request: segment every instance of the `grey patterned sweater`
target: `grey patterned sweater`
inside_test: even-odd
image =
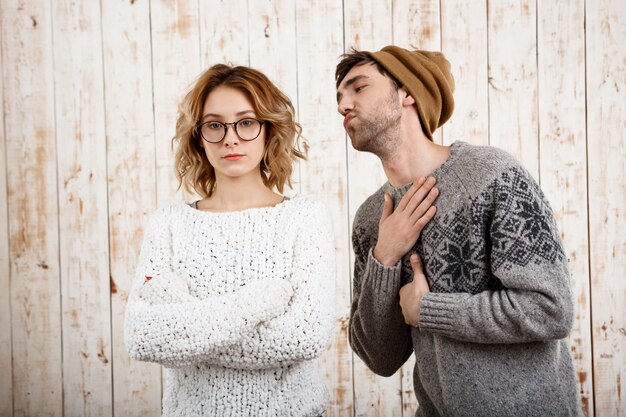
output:
[[[357,211],[353,229],[355,260],[353,300],[350,322],[350,344],[359,357],[377,374],[390,377],[415,352],[414,386],[419,406],[416,416],[581,416],[575,374],[566,338],[573,323],[573,305],[567,261],[549,205],[535,181],[511,156],[501,150],[455,142],[449,157],[434,173],[440,193],[436,202],[437,214],[425,228],[413,250],[421,256],[431,291],[422,298],[419,327],[405,325],[399,304],[399,289],[413,277],[407,253],[395,267],[384,267],[371,254],[376,242],[384,192],[391,194],[396,205],[411,184],[395,189],[388,183],[367,199]]]

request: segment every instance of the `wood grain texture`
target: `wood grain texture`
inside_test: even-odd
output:
[[[336,285],[336,311],[337,321],[334,338],[330,348],[318,362],[332,397],[325,416],[351,416],[353,411],[352,354],[348,345],[347,338],[350,301],[349,245],[346,169],[346,144],[342,130],[340,118],[336,112],[336,92],[333,81],[334,68],[343,50],[342,15],[341,4],[331,0],[316,0],[306,3],[298,3],[296,11],[297,41],[298,100],[301,122],[310,147],[308,161],[302,165],[301,178],[301,188],[303,194],[318,198],[325,202],[331,212],[336,239],[337,278]]]
[[[143,231],[149,215],[156,208],[155,153],[154,124],[152,106],[153,87],[151,73],[150,12],[147,2],[102,2],[103,45],[106,125],[109,227],[111,286],[112,345],[114,365],[113,383],[114,415],[147,416],[159,415],[161,394],[160,371],[159,365],[130,361],[123,340],[123,326],[125,306],[138,260]]]
[[[471,0],[449,0],[441,3],[441,38],[442,50],[451,65],[451,71],[455,81],[455,89],[454,94],[455,108],[450,120],[441,128],[443,136],[443,143],[447,145],[455,141],[460,140],[479,145],[487,145],[489,141],[488,129],[489,125],[488,85],[487,28],[487,7],[486,0],[479,1]]]
[[[106,161],[102,156],[106,154],[104,115],[104,87],[102,69],[102,45],[99,8],[88,7],[84,4],[68,1],[56,1],[52,10],[54,66],[55,107],[58,169],[59,233],[62,302],[63,356],[63,398],[64,414],[96,417],[112,415],[110,306]],[[75,62],[83,62],[77,69]]]
[[[435,142],[447,144],[458,139],[501,147],[518,157],[540,183],[553,208],[570,261],[577,316],[570,339],[581,395],[581,406],[587,416],[626,416],[624,384],[626,377],[626,283],[625,198],[626,8],[621,0],[551,2],[547,1],[391,0],[368,2],[361,0],[294,2],[287,0],[191,2],[176,0],[97,2],[8,0],[0,2],[0,112],[4,119],[0,135],[0,415],[31,416],[93,415],[154,416],[161,412],[161,367],[128,359],[122,336],[124,310],[147,218],[159,205],[194,197],[176,189],[171,147],[178,101],[200,72],[218,62],[250,65],[266,73],[295,103],[311,159],[299,165],[294,192],[321,198],[332,211],[337,247],[337,326],[330,349],[318,363],[332,396],[326,416],[413,416],[417,407],[413,386],[413,356],[393,378],[376,378],[351,351],[347,340],[352,278],[351,222],[358,205],[386,180],[376,156],[354,152],[342,127],[335,100],[334,71],[341,54],[352,46],[371,51],[392,42],[402,47],[444,51],[456,80],[456,109],[449,123],[435,133]]]
[[[536,13],[535,2],[530,0],[523,0],[516,2],[488,2],[489,92],[489,144],[506,150],[515,156],[534,177],[539,181],[538,156],[537,65],[536,24]]]
[[[626,101],[626,32],[624,3],[618,0],[586,2],[586,44],[587,129],[589,204],[589,230],[591,285],[591,303],[593,346],[593,379],[596,416],[613,417],[626,415],[626,318],[626,234],[626,185],[624,179],[626,175],[626,120],[624,108]]]
[[[199,14],[201,61],[203,69],[218,63],[237,65],[249,65],[248,0],[231,0],[229,1],[199,2]]]
[[[265,74],[282,92],[288,96],[296,110],[296,117],[298,121],[298,81],[296,43],[297,32],[295,19],[296,7],[295,2],[288,0],[274,0],[276,1],[250,2],[248,11],[249,33],[249,65]],[[292,190],[287,186],[283,192],[288,195],[292,195],[301,191],[300,182],[300,169],[303,162],[298,162],[294,169],[292,177],[293,185]],[[300,149],[304,148],[306,136],[300,142]]]
[[[4,79],[4,124],[7,154],[7,174],[10,262],[10,283],[13,365],[13,414],[20,416],[51,416],[62,415],[62,348],[60,314],[58,215],[54,113],[53,63],[51,36],[51,13],[48,1],[26,3],[2,1],[2,27]]]
[[[8,208],[7,171],[7,148],[4,123],[0,127],[0,416],[8,416],[13,415],[12,346],[11,305],[11,286],[9,240]],[[4,76],[3,56],[2,52],[5,46],[2,41],[6,35],[0,29],[0,93],[0,114],[5,115],[4,108],[4,101],[10,99],[5,93],[4,86]],[[2,6],[0,4],[0,22],[4,22]]]
[[[537,41],[538,57],[538,91],[540,147],[540,173],[542,189],[552,206],[570,263],[574,299],[576,303],[575,322],[570,338],[572,354],[575,364],[581,398],[581,405],[586,416],[594,416],[590,322],[591,322],[589,277],[588,236],[586,228],[580,226],[588,222],[587,199],[587,170],[585,110],[584,4],[580,2],[559,3],[541,2],[537,11],[538,31]]]
[[[348,53],[354,48],[358,50],[374,51],[392,43],[392,24],[391,1],[371,2],[364,0],[345,0],[344,5],[344,32],[345,52]],[[355,416],[388,416],[401,415],[401,373],[389,378],[380,377],[370,371],[360,358],[354,353],[354,386]],[[381,186],[386,182],[386,177],[378,157],[370,153],[356,151],[351,145],[349,137],[342,132],[347,142],[348,162],[349,230],[352,231],[352,221],[360,205]],[[352,246],[350,252],[350,270],[354,272],[354,259]],[[338,113],[335,117],[342,118]]]
[[[150,12],[152,32],[151,36],[154,118],[154,127],[155,137],[157,206],[181,200],[190,201],[198,199],[194,194],[186,192],[182,186],[179,190],[175,174],[172,140],[175,134],[178,105],[203,69],[200,66],[199,23],[198,3],[181,0],[174,1],[155,0],[151,2]]]

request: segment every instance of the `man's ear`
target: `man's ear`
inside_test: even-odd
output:
[[[414,99],[403,86],[399,89],[402,100],[402,105],[405,106],[411,106],[415,104],[415,100]]]

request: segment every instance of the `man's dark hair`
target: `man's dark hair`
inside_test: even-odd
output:
[[[341,60],[337,66],[335,74],[336,82],[336,89],[343,80],[347,74],[353,67],[368,64],[374,64],[380,73],[391,79],[394,84],[396,89],[400,88],[403,85],[380,64],[374,59],[367,52],[361,51],[351,48],[350,52],[341,55]]]

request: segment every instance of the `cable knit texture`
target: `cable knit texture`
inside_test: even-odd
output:
[[[138,268],[126,309],[125,326],[125,341],[130,356],[137,360],[161,363],[167,368],[163,402],[163,416],[317,416],[323,413],[328,403],[327,390],[312,360],[322,354],[330,340],[334,321],[335,261],[334,241],[329,213],[321,202],[298,196],[272,207],[222,213],[203,212],[182,203],[160,209],[152,217],[146,229]]]
[[[397,205],[411,184],[395,188],[388,183],[366,200],[357,212],[354,224],[355,273],[350,325],[350,342],[353,349],[375,373],[392,376],[415,351],[414,387],[419,405],[417,416],[437,417],[470,416],[582,416],[574,370],[566,338],[572,325],[574,311],[567,262],[550,206],[535,181],[511,156],[496,148],[474,146],[456,141],[446,162],[433,172],[440,194],[436,202],[437,214],[424,229],[414,248],[392,269],[381,264],[371,254],[376,242],[384,192],[390,193]],[[419,326],[415,329],[405,324],[399,304],[399,289],[413,278],[409,257],[414,250],[421,256],[431,291],[422,297]]]

